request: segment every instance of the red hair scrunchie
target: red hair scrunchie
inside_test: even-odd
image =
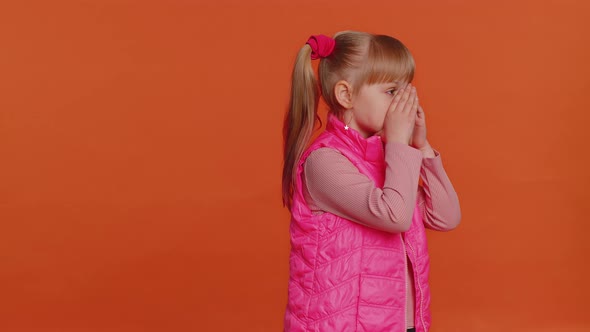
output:
[[[335,40],[331,37],[324,35],[321,34],[317,35],[311,35],[306,43],[310,45],[312,50],[311,57],[312,60],[329,56],[333,51],[335,47]]]

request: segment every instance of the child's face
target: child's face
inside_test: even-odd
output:
[[[371,136],[382,129],[386,113],[393,99],[395,91],[404,86],[406,82],[390,82],[386,83],[380,83],[369,85],[363,85],[354,99],[352,109],[353,119],[359,132],[365,137]]]

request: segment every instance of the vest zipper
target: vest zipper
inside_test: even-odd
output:
[[[421,320],[423,326],[424,332],[426,332],[426,328],[423,316],[423,307],[422,303],[423,299],[422,296],[423,296],[423,292],[421,286],[421,284],[416,275],[414,275],[415,282],[418,286],[420,293],[420,322]],[[414,262],[416,262],[417,258],[414,250],[411,244],[408,241],[408,245],[414,256]]]
[[[408,282],[407,278],[408,272],[408,264],[407,260],[408,258],[403,235],[400,232],[400,236],[403,250],[404,254],[403,256],[404,260],[404,268],[405,266],[404,273],[405,292],[404,299],[405,297],[404,308],[404,316],[403,318],[404,322],[403,326],[405,327],[403,331],[401,332],[406,332],[408,327],[407,324],[407,310],[408,310],[407,306]]]

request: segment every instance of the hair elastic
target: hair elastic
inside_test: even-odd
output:
[[[311,49],[312,49],[311,58],[313,60],[320,58],[324,58],[330,55],[333,51],[335,47],[335,40],[332,38],[322,34],[314,35],[310,36],[306,44],[310,45]]]

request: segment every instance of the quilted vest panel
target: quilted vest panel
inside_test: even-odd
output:
[[[401,332],[406,330],[405,321],[406,310],[414,310],[416,331],[427,332],[431,325],[430,302],[430,291],[428,285],[429,261],[425,230],[419,208],[415,207],[410,229],[404,233],[390,233],[370,228],[327,212],[314,215],[305,202],[302,185],[303,166],[310,153],[321,147],[329,147],[338,150],[379,187],[384,187],[385,165],[383,144],[379,136],[364,138],[352,128],[345,130],[344,125],[338,118],[329,112],[326,128],[303,154],[298,164],[291,209],[290,236],[290,276],[288,286],[288,301],[284,319],[284,330],[290,332],[316,331],[329,332],[357,331],[386,332]],[[407,258],[411,260],[414,273],[416,301],[416,308],[406,308],[406,287],[412,287],[406,281]]]

